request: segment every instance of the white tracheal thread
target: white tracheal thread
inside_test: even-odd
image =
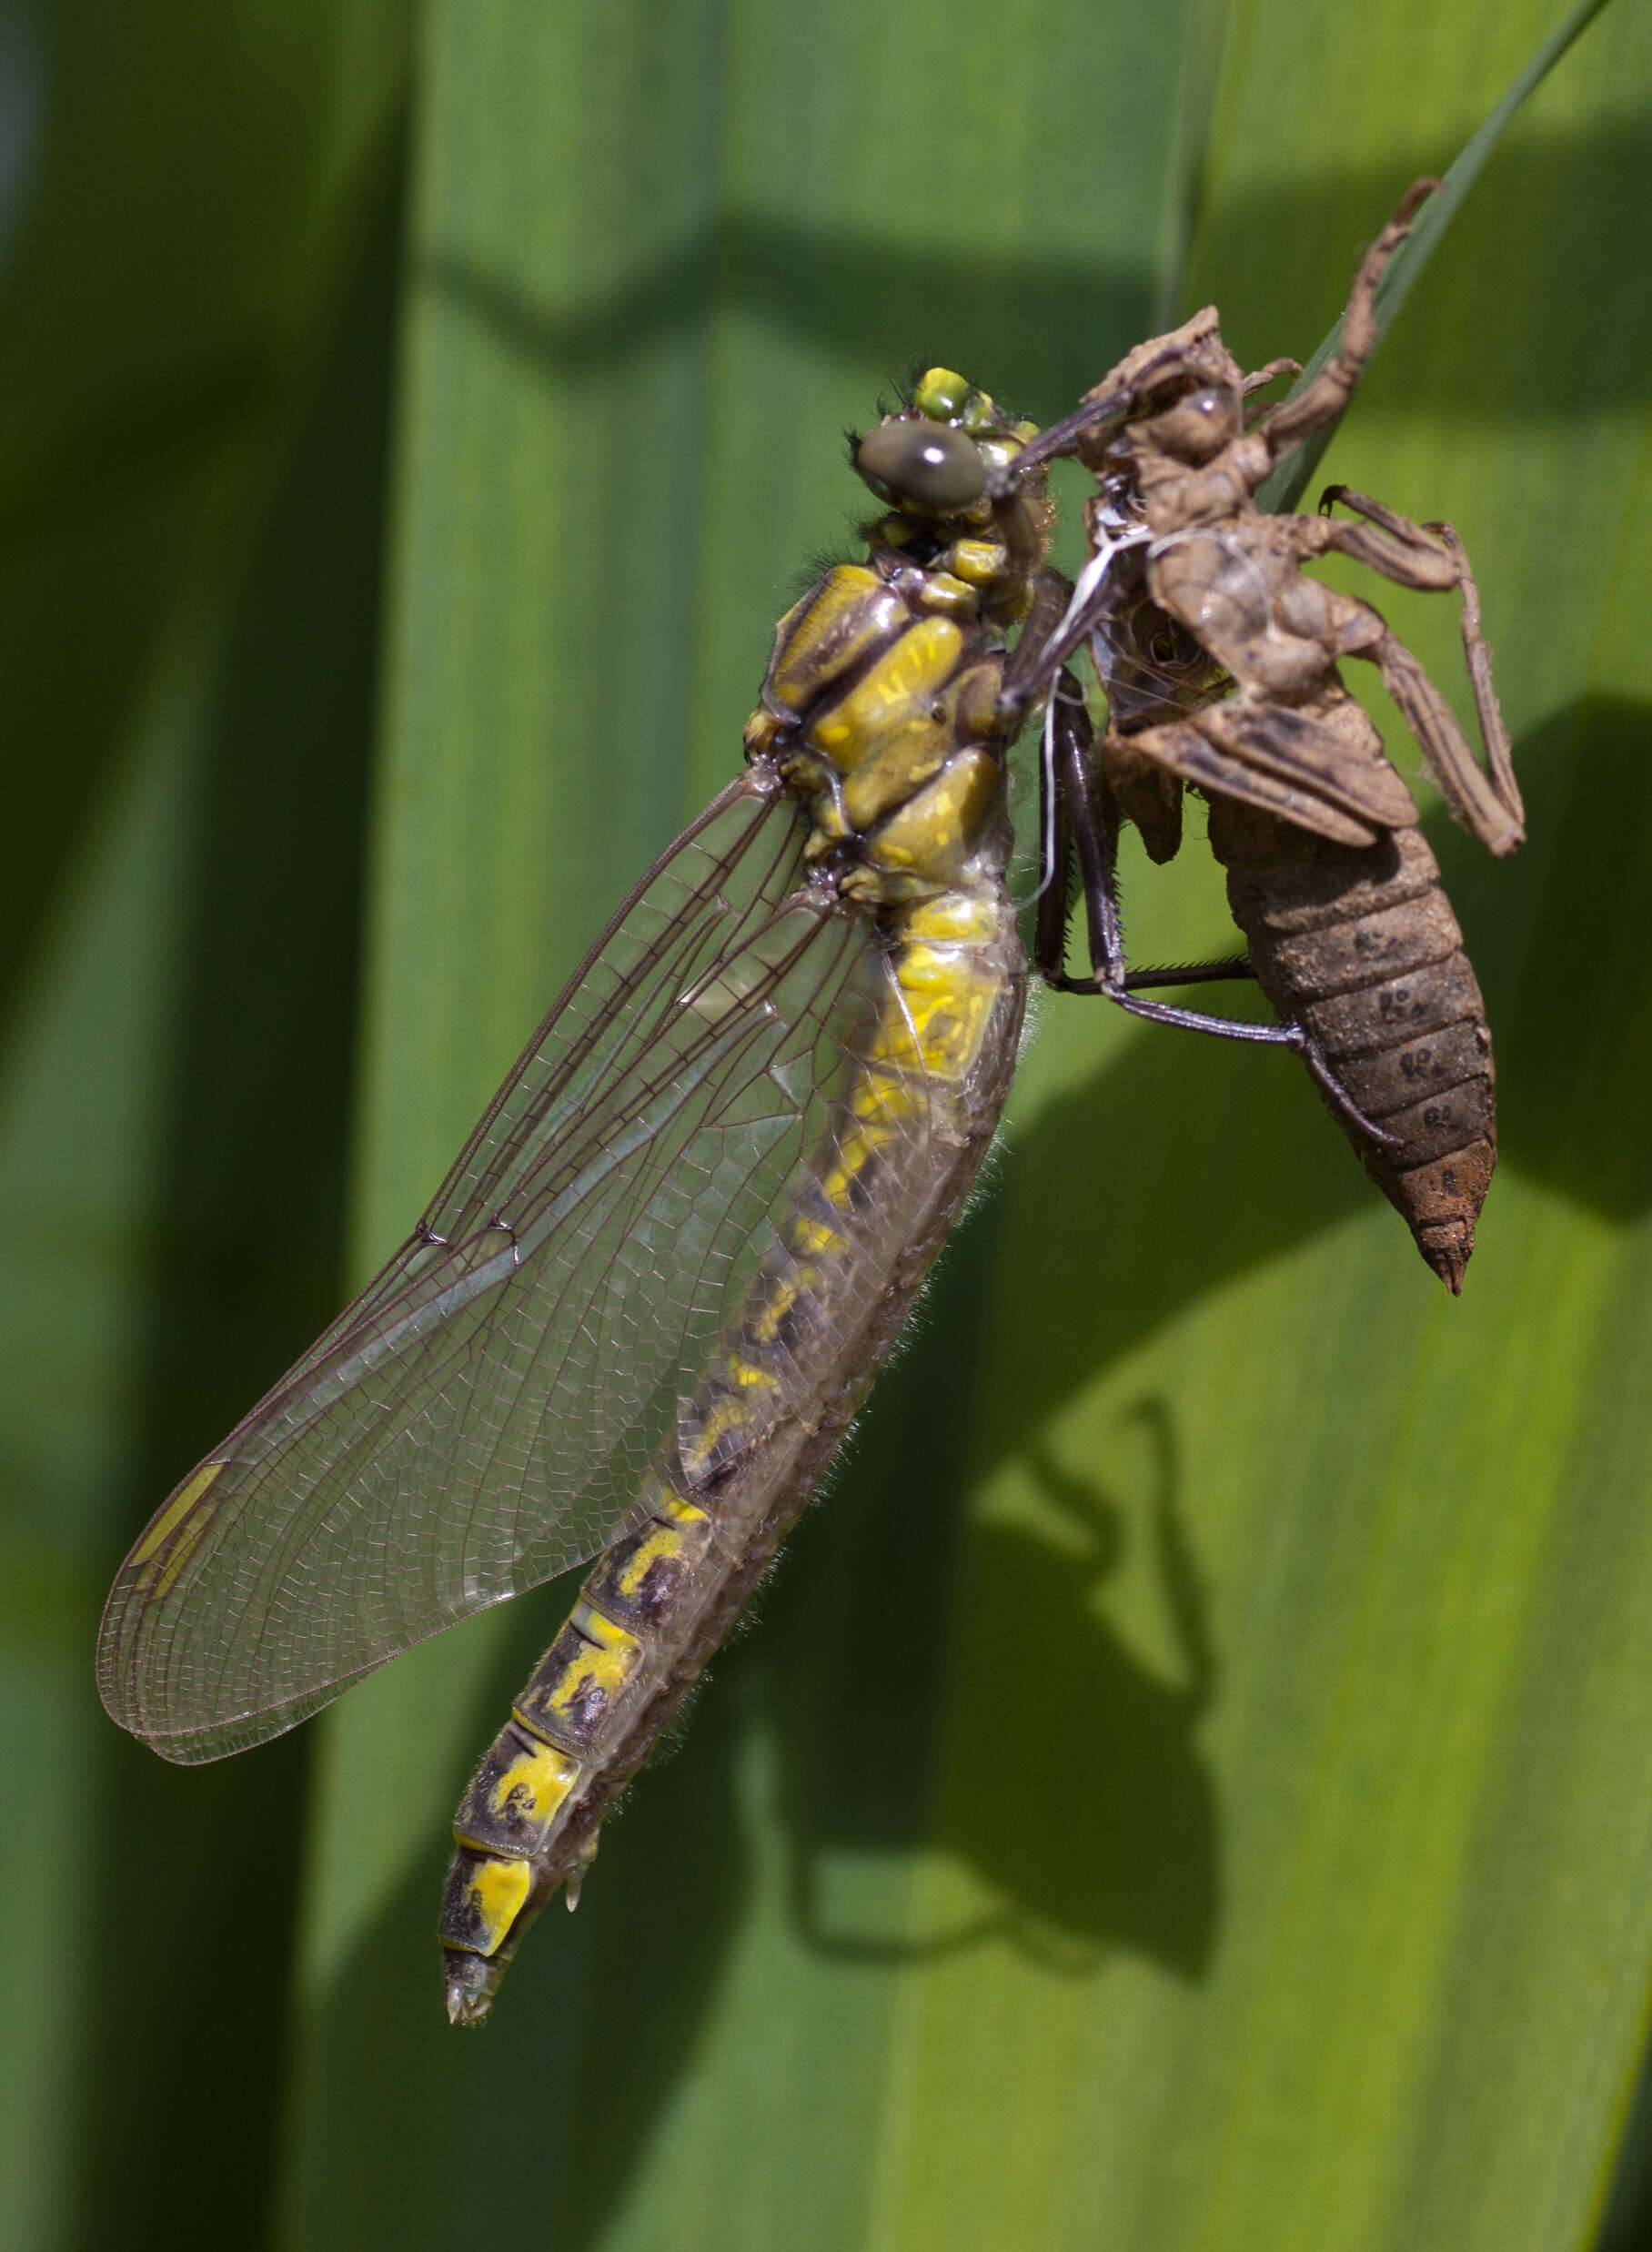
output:
[[[1070,601],[1050,645],[1060,648],[1071,635],[1074,642],[1085,637],[1087,614],[1093,605],[1114,560],[1122,552],[1147,542],[1151,535],[1145,526],[1133,526],[1115,535],[1103,530],[1100,542],[1076,579]],[[1060,692],[1058,680],[1045,701],[1040,752],[1043,794],[1042,877],[1028,904],[1036,904],[1055,879],[1056,790],[1054,740],[1055,712]],[[1110,686],[1111,667],[1102,668],[1104,685]]]

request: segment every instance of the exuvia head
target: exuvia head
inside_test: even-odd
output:
[[[1213,459],[1243,431],[1243,413],[1238,395],[1226,386],[1204,386],[1186,394],[1173,406],[1134,424],[1131,435],[1143,438],[1177,461],[1197,468]]]
[[[885,417],[853,446],[855,470],[880,500],[907,516],[930,520],[972,514],[982,508],[992,472],[1008,466],[1036,426],[1012,423],[990,397],[951,370],[932,368],[917,381],[909,405]]]

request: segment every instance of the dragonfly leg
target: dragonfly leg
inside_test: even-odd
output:
[[[1020,726],[1029,711],[1049,692],[1053,692],[1056,677],[1088,630],[1085,620],[1069,615],[1075,588],[1063,573],[1047,568],[1039,572],[1034,582],[1032,604],[1005,667],[999,696],[999,713],[1012,732]]]

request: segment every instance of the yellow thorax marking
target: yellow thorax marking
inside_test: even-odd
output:
[[[816,719],[807,731],[809,741],[844,770],[864,759],[889,732],[905,723],[945,687],[962,654],[963,634],[950,618],[930,617],[914,621],[837,704]]]
[[[879,829],[867,855],[874,866],[896,872],[912,871],[935,882],[957,882],[1002,790],[1002,768],[991,752],[975,745],[958,751],[934,779],[920,790]]]
[[[1002,575],[1008,567],[1007,553],[1002,544],[997,541],[961,539],[953,544],[950,557],[952,571],[960,578],[975,586],[989,585]]]
[[[782,620],[778,635],[780,649],[770,684],[777,701],[795,710],[807,705],[835,678],[856,663],[867,650],[897,627],[904,607],[874,571],[863,565],[841,564],[830,571],[811,598],[807,597]]]

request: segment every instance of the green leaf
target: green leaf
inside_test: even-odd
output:
[[[680,1757],[642,1778],[573,1919],[536,1932],[479,2042],[441,2024],[429,1932],[452,1794],[566,1597],[557,1590],[392,1668],[334,1715],[314,1873],[287,2234],[295,2245],[413,2243],[489,2224],[569,2246],[700,2246],[1557,2247],[1585,2240],[1635,2055],[1652,1944],[1646,1399],[1644,1148],[1652,1098],[1631,963],[1647,837],[1641,385],[1648,312],[1599,217],[1628,204],[1643,146],[1615,90],[1643,82],[1647,32],[1610,15],[1512,126],[1342,439],[1338,467],[1410,513],[1455,516],[1476,558],[1534,813],[1532,849],[1511,869],[1443,839],[1501,1042],[1507,1153],[1462,1305],[1446,1302],[1290,1066],[1052,1005],[1018,1093],[1001,1193],[962,1240],[849,1465],[700,1702]],[[402,1229],[519,1037],[629,875],[728,771],[791,573],[855,505],[831,437],[913,353],[962,366],[1041,416],[1060,412],[1148,325],[1190,207],[1189,271],[1251,363],[1321,330],[1399,190],[1472,133],[1546,27],[1532,6],[1471,22],[1413,4],[1327,16],[1312,44],[1280,0],[1233,12],[1210,104],[1204,15],[1073,9],[569,14],[433,7],[410,299],[365,1166],[364,1266]],[[1149,948],[1180,958],[1222,943],[1212,871],[1194,853],[1138,888]],[[1455,690],[1455,621],[1416,598],[1394,615]],[[1600,769],[1622,814],[1599,872]],[[1171,124],[1210,116],[1196,153]]]
[[[1605,6],[1608,0],[1581,0],[1556,32],[1543,42],[1480,127],[1472,135],[1412,224],[1410,233],[1384,272],[1375,295],[1375,325],[1379,346],[1513,117]],[[1283,457],[1257,493],[1257,505],[1265,510],[1284,511],[1296,508],[1335,432],[1333,423]],[[1342,321],[1338,320],[1304,367],[1290,396],[1305,388],[1341,347]]]
[[[1532,0],[1495,10],[1020,0],[831,9],[430,0],[402,241],[394,217],[395,8],[245,3],[222,11],[58,12],[37,162],[7,267],[8,702],[18,732],[7,1108],[5,1856],[15,1931],[1,2244],[445,2246],[481,2232],[576,2252],[1094,2247],[1096,2252],[1557,2252],[1589,2242],[1638,2049],[1652,1966],[1649,1037],[1640,911],[1652,874],[1646,12],[1608,9],[1509,121],[1335,442],[1335,472],[1416,517],[1451,517],[1474,555],[1532,821],[1514,863],[1437,836],[1496,1029],[1505,1152],[1462,1302],[1447,1302],[1290,1063],[1051,1001],[1019,1082],[996,1192],[961,1229],[910,1345],[670,1761],[642,1776],[573,1917],[545,1919],[479,2038],[447,2028],[432,1931],[453,1802],[567,1597],[555,1588],[411,1653],[289,1742],[210,1771],[172,1772],[106,1730],[89,1686],[96,1601],[130,1530],[334,1308],[368,702],[382,664],[353,1253],[359,1275],[402,1234],[549,996],[647,858],[732,770],[777,614],[861,506],[837,437],[914,358],[957,364],[1032,414],[1058,416],[1138,338],[1212,298],[1244,364],[1304,348],[1338,313],[1357,258],[1413,177],[1439,170],[1580,25]],[[1197,837],[1171,871],[1131,870],[1132,939],[1144,959],[1221,951],[1232,933]],[[1466,708],[1454,615],[1347,571]],[[393,480],[388,619],[374,601],[385,456]],[[404,294],[393,446],[384,354],[394,274]]]
[[[7,790],[0,1184],[8,1222],[0,1318],[8,1372],[0,1415],[0,1865],[14,1953],[0,2040],[0,2246],[257,2244],[267,2234],[306,1747],[186,1784],[108,1725],[93,1687],[91,1641],[114,1564],[186,1459],[235,1419],[336,1303],[360,836],[370,713],[382,427],[389,229],[365,277],[362,243],[390,200],[403,27],[382,2],[202,9],[2,12],[0,549]],[[368,320],[323,354],[347,279]]]

